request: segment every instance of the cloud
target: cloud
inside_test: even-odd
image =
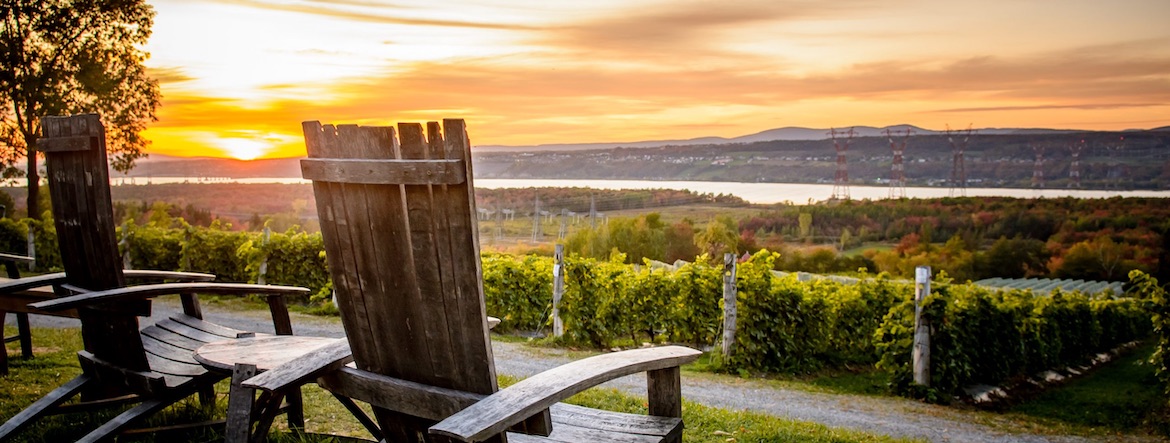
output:
[[[995,111],[1008,113],[1017,124],[1031,126],[1058,112],[1092,111],[1106,121],[1133,121],[1136,115],[1170,103],[1170,54],[1140,52],[1140,45],[1116,45],[1112,47],[1084,47],[1020,57],[971,56],[950,60],[890,60],[856,65],[833,71],[799,75],[764,69],[766,60],[700,69],[676,65],[616,67],[569,59],[556,52],[538,52],[502,57],[421,62],[401,65],[378,76],[335,83],[325,92],[264,103],[251,103],[166,90],[158,128],[202,128],[208,131],[256,130],[300,137],[300,121],[315,120],[332,123],[389,124],[394,122],[466,118],[475,129],[473,143],[512,144],[678,138],[705,135],[739,135],[784,125],[814,125],[829,121],[851,120],[847,124],[892,123],[941,124],[943,120],[922,121],[976,111],[996,121]],[[856,121],[858,115],[871,120],[875,111],[884,119],[905,119],[901,121]],[[290,145],[281,153],[292,156],[299,147]],[[295,89],[297,85],[273,85],[273,89]],[[1068,118],[1085,119],[1082,112]]]
[[[318,5],[261,0],[219,0],[234,5],[241,5],[268,10],[292,12],[362,22],[381,24],[427,26],[502,30],[534,30],[540,28],[524,25],[505,23],[496,23],[485,21],[468,21],[437,19],[417,17],[408,17],[401,14],[394,14],[392,10],[412,9],[394,5],[390,5],[377,2],[322,0],[315,1]],[[358,11],[346,6],[362,6],[364,10]]]
[[[161,84],[171,84],[185,82],[195,80],[195,78],[189,75],[180,67],[148,67],[148,75],[156,80]]]
[[[965,108],[939,109],[926,112],[941,113],[991,112],[1016,111],[1052,110],[1065,109],[1088,110],[1110,110],[1132,108],[1142,108],[1170,106],[1170,104],[1164,103],[1105,103],[1103,104],[1083,104],[1059,105],[1006,106],[975,107]]]
[[[806,20],[833,17],[850,16],[880,3],[862,0],[846,0],[831,2],[796,0],[756,0],[713,3],[693,0],[671,2],[650,7],[645,6],[620,9],[610,15],[573,21],[553,28],[535,38],[537,44],[587,57],[629,62],[641,59],[647,61],[671,60],[676,64],[693,62],[697,59],[719,58],[740,60],[751,55],[723,47],[722,34],[749,26],[766,24],[774,29]]]

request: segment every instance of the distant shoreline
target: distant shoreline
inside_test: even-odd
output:
[[[688,190],[700,193],[723,194],[734,195],[754,204],[771,204],[787,202],[794,204],[806,204],[829,200],[833,193],[833,184],[791,183],[759,183],[695,181],[611,180],[577,179],[485,179],[476,179],[476,186],[487,189],[513,188],[572,187],[603,189],[667,189]],[[1170,198],[1170,190],[1109,190],[1043,189],[968,187],[965,196],[974,197],[1052,198],[1072,197],[1077,198],[1102,198],[1123,197],[1146,198]],[[138,177],[128,178],[116,177],[110,181],[116,186],[159,184],[309,184],[306,179],[288,177],[235,178],[221,177]],[[850,197],[854,200],[879,200],[890,198],[890,187],[883,186],[850,185]],[[940,198],[960,195],[947,187],[906,187],[906,197],[911,198]],[[9,188],[24,188],[23,182],[18,184]]]

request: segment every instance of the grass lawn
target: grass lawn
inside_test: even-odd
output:
[[[782,419],[758,413],[722,410],[689,402],[684,402],[684,417],[687,427],[684,442],[808,442],[812,443],[891,442],[907,441],[859,432],[830,428],[822,425]],[[10,376],[0,378],[0,419],[6,420],[34,401],[80,372],[74,352],[82,347],[78,329],[34,329],[35,357],[29,361],[18,358],[19,351],[14,343],[8,350],[10,357]],[[370,438],[363,428],[328,393],[313,385],[305,387],[306,427],[309,432]],[[75,439],[114,414],[70,414],[43,419],[19,435],[14,442],[67,441]],[[218,386],[219,399],[214,408],[205,408],[192,398],[164,411],[153,419],[150,425],[197,422],[222,417],[226,404],[226,381]],[[621,393],[612,389],[594,389],[573,397],[570,402],[588,406],[635,413],[646,413],[646,399]],[[206,429],[155,435],[139,435],[120,438],[119,441],[165,441],[169,443],[219,441],[223,439],[215,429]],[[291,435],[278,430],[273,441],[284,442],[318,442],[339,440],[324,437]],[[513,384],[517,379],[501,376],[501,385]],[[11,328],[6,328],[7,335],[15,332]]]
[[[1063,386],[1046,391],[1035,398],[1012,407],[1009,411],[1010,415],[1031,419],[1060,428],[1070,428],[1072,432],[1099,433],[1113,433],[1143,429],[1151,432],[1159,420],[1156,415],[1164,410],[1163,387],[1155,375],[1155,367],[1147,361],[1156,347],[1152,342],[1137,348],[1110,364],[1104,366],[1085,377],[1074,380]]]

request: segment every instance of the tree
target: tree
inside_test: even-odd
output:
[[[18,177],[23,173],[14,166],[22,157],[27,161],[28,195],[34,196],[39,194],[39,177],[35,146],[40,133],[40,117],[47,115],[65,115],[83,113],[99,113],[107,130],[107,146],[115,170],[124,172],[132,168],[136,159],[146,155],[141,151],[149,142],[140,135],[148,123],[156,120],[155,109],[159,106],[160,94],[157,81],[149,77],[143,64],[149,55],[141,49],[149,38],[155,12],[142,0],[4,0],[0,5],[0,62],[0,161],[4,178]],[[28,217],[39,218],[41,210],[35,198],[28,198]]]
[[[725,215],[721,215],[708,222],[707,226],[703,231],[696,233],[694,241],[696,246],[714,260],[721,258],[723,253],[730,252],[735,253],[739,252],[737,225],[733,219]]]
[[[803,212],[798,215],[798,220],[800,231],[800,236],[808,241],[811,241],[812,213],[803,213]]]

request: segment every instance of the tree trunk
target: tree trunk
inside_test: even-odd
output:
[[[36,137],[33,137],[28,145],[27,152],[27,160],[28,196],[26,205],[27,207],[28,217],[37,220],[41,220],[41,212],[43,209],[39,207],[39,176],[37,170],[37,154],[35,150]]]

